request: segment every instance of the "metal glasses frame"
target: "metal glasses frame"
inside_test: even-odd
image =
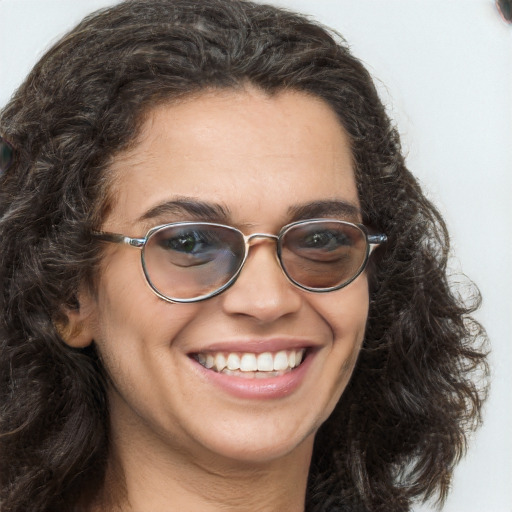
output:
[[[335,219],[322,218],[297,221],[283,226],[277,235],[266,233],[254,233],[246,235],[238,229],[227,225],[209,222],[198,222],[190,221],[169,223],[152,227],[143,238],[130,237],[122,234],[100,231],[92,233],[94,237],[102,241],[126,245],[141,249],[141,262],[146,281],[154,293],[160,298],[171,303],[193,303],[208,299],[220,294],[234,284],[246,262],[250,248],[256,239],[268,239],[277,241],[276,248],[277,258],[281,269],[289,281],[299,288],[310,292],[323,293],[337,290],[346,286],[356,279],[365,269],[370,255],[376,247],[388,240],[385,234],[370,234],[364,225]],[[191,226],[210,226],[224,228],[237,233],[243,238],[245,246],[244,256],[235,273],[225,284],[212,292],[197,297],[184,299],[166,296],[160,292],[152,282],[147,269],[144,255],[147,242],[157,231],[176,226],[182,227]],[[356,227],[364,236],[366,243],[366,249],[363,261],[354,276],[347,281],[335,286],[327,288],[314,288],[303,285],[291,277],[288,273],[281,257],[281,240],[289,230],[297,226],[308,224],[322,223],[333,222]]]

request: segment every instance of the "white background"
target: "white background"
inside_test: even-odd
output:
[[[512,28],[501,20],[491,0],[273,0],[277,4],[308,13],[342,33],[356,55],[362,59],[379,83],[379,89],[402,135],[409,165],[445,216],[453,237],[453,269],[468,274],[479,286],[485,299],[477,317],[486,327],[492,342],[493,387],[491,397],[486,407],[484,426],[474,438],[468,455],[457,469],[452,492],[445,507],[444,512],[512,512],[512,302],[510,298],[512,279]],[[0,0],[0,106],[4,105],[44,50],[90,11],[115,2],[111,0]],[[417,511],[434,510],[432,505],[417,506]]]

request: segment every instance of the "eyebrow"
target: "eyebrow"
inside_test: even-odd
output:
[[[171,215],[176,215],[189,217],[204,221],[223,223],[229,223],[230,217],[229,209],[220,204],[207,202],[188,197],[179,197],[172,200],[160,203],[151,208],[138,218],[138,222],[141,222]],[[289,223],[301,220],[330,217],[356,221],[361,218],[361,210],[355,205],[346,201],[337,199],[319,200],[292,206],[288,208]]]
[[[346,220],[356,221],[361,219],[362,215],[361,209],[356,205],[346,201],[337,199],[331,199],[329,200],[320,200],[290,207],[287,211],[291,218],[291,222],[307,219],[329,217],[340,218]]]
[[[200,201],[196,199],[187,197],[178,197],[178,198],[158,204],[147,211],[139,217],[138,222],[142,222],[160,217],[171,215],[184,215],[211,222],[226,222],[229,217],[228,209],[219,204]]]

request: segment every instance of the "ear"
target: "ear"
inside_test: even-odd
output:
[[[78,306],[74,308],[70,307],[63,308],[64,317],[68,320],[65,322],[55,322],[58,333],[66,344],[74,348],[84,348],[90,345],[93,341],[96,322],[96,302],[89,292],[81,291],[78,298]]]

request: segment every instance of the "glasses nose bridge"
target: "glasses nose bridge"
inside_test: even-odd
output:
[[[260,243],[267,241],[275,241],[276,243],[275,247],[273,250],[277,263],[280,268],[285,274],[279,254],[279,250],[278,246],[281,237],[277,235],[268,233],[253,233],[249,235],[244,235],[245,243],[246,247],[245,256],[242,266],[243,267],[245,266],[249,253],[251,247]],[[241,267],[240,271],[243,269]]]
[[[248,235],[244,236],[246,243],[246,244],[248,248],[252,246],[256,241],[257,243],[257,239],[266,239],[275,240],[277,243],[279,240],[279,236],[273,234],[263,233],[255,233]]]

